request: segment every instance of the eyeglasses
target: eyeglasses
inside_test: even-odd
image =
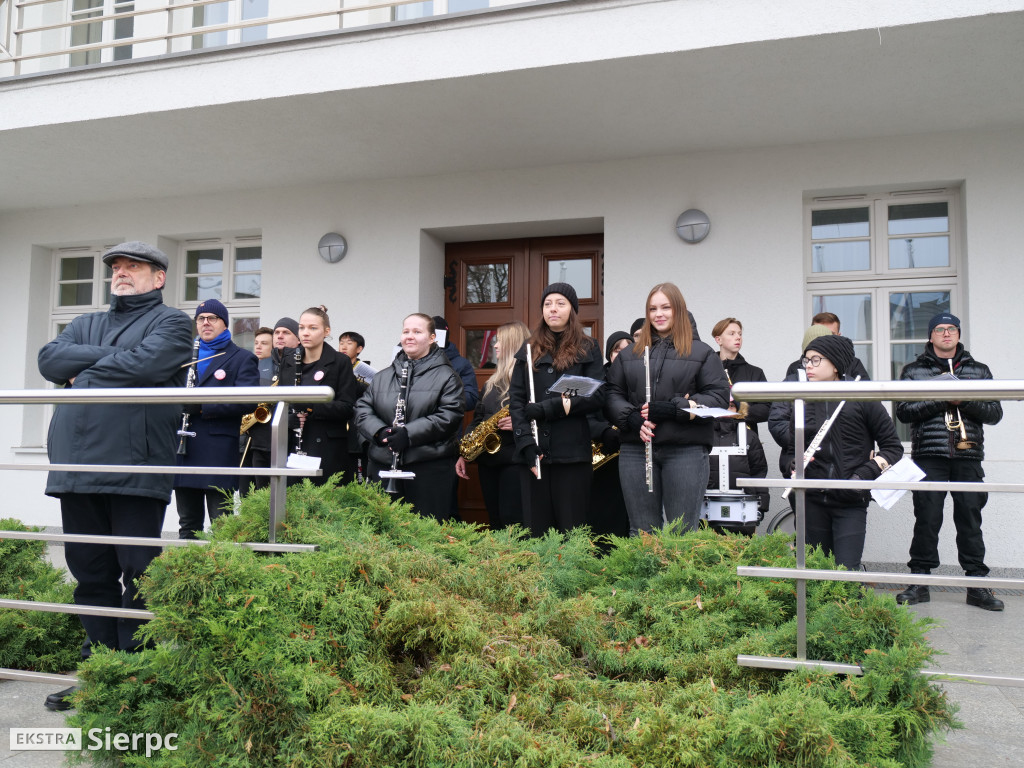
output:
[[[935,327],[932,332],[932,333],[944,336],[948,335],[952,335],[959,334],[959,328],[954,326],[948,327]]]
[[[201,315],[196,317],[197,324],[212,324],[221,319],[215,315]]]
[[[804,368],[812,367],[814,368],[818,367],[825,358],[821,356],[816,355],[809,358],[804,356],[800,361],[801,366]]]

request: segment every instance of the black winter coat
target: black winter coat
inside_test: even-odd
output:
[[[498,429],[496,433],[500,440],[500,447],[496,453],[491,454],[486,451],[481,452],[475,461],[484,466],[505,466],[513,463],[515,451],[514,431]],[[486,420],[502,409],[501,399],[497,390],[493,389],[484,394],[478,401],[474,413],[474,418],[466,431],[467,435],[475,429]]]
[[[707,407],[727,408],[729,400],[728,382],[718,354],[703,342],[693,341],[690,356],[679,358],[669,336],[655,340],[650,352],[652,402],[671,401],[676,405],[676,419],[656,425],[654,444],[694,444],[711,446],[713,442],[713,419],[691,418],[691,414],[681,409],[690,407],[688,400]],[[619,353],[608,372],[609,390],[606,412],[610,421],[619,428],[622,442],[641,443],[639,431],[626,424],[631,413],[637,410],[647,401],[644,356],[634,357],[633,347],[627,347]]]
[[[748,363],[739,352],[734,359],[721,361],[731,383],[735,384],[739,382],[767,382],[763,369]],[[770,403],[764,402],[748,403],[748,415],[745,421],[750,429],[756,433],[758,424],[768,421],[770,407]]]
[[[984,424],[995,425],[1001,420],[1003,413],[1000,401],[961,401],[959,408],[968,441],[975,443],[974,447],[964,450],[957,450],[955,445],[963,439],[959,430],[952,432],[946,428],[945,416],[950,407],[945,401],[913,401],[895,403],[895,416],[902,422],[911,424],[913,458],[928,456],[982,461],[984,457]],[[927,343],[925,351],[915,361],[904,366],[900,380],[926,380],[951,371],[949,361],[936,357],[931,343]],[[967,380],[992,379],[991,371],[987,366],[975,360],[959,343],[951,363],[953,372],[958,378]]]
[[[806,467],[805,476],[809,479],[847,480],[871,459],[871,451],[878,445],[877,455],[881,455],[891,466],[903,458],[904,450],[891,418],[880,402],[846,401],[838,418],[833,424],[811,462]],[[773,403],[769,420],[769,429],[781,447],[780,466],[784,477],[789,477],[791,464],[795,457],[793,408],[791,401]],[[808,491],[818,502],[827,506],[867,506],[871,497],[868,490],[820,489]],[[808,402],[805,406],[805,444],[810,444],[824,422],[836,409],[838,402]]]
[[[571,398],[570,413],[566,415],[560,394],[547,392],[563,375],[578,375],[604,381],[603,359],[598,344],[587,337],[587,350],[577,361],[564,370],[555,369],[551,353],[542,354],[536,362],[533,373],[535,401],[544,404],[544,418],[537,421],[540,452],[543,464],[592,463],[590,424],[587,415],[601,410],[604,405],[606,385],[601,387],[590,397],[576,396]],[[528,462],[523,450],[535,444],[530,421],[525,416],[526,405],[530,402],[526,349],[525,343],[516,354],[510,386],[510,414],[512,418],[517,462],[524,464]]]
[[[195,437],[188,437],[186,443],[187,455],[178,457],[178,466],[213,466],[226,467],[239,465],[239,440],[241,417],[252,410],[252,404],[226,404],[203,403],[200,413],[190,417],[190,430],[196,433]],[[225,354],[210,361],[203,374],[194,385],[206,388],[259,386],[258,361],[254,354],[230,342],[223,350]],[[207,475],[180,475],[175,478],[175,488],[219,488],[231,491],[238,490],[239,476]]]
[[[400,372],[404,364],[409,364],[410,371],[408,396],[406,402],[405,425],[411,442],[401,457],[403,465],[449,457],[454,460],[458,454],[458,434],[465,411],[462,380],[450,363],[444,351],[434,344],[426,356],[412,362],[402,350],[389,367],[379,371],[356,404],[354,420],[361,436],[369,442],[369,457],[378,464],[391,465],[393,455],[390,449],[375,442],[374,437],[380,430],[393,425],[400,386]]]
[[[182,366],[191,360],[192,322],[184,313],[163,304],[161,289],[134,296],[112,296],[109,311],[78,316],[56,339],[43,346],[38,355],[38,368],[45,379],[63,387],[74,377],[74,389],[138,387],[184,387],[187,371]],[[176,432],[181,422],[180,405],[84,404],[57,404],[49,428],[47,449],[50,463],[95,463],[175,466],[178,439]],[[50,471],[45,492],[53,497],[65,493],[106,493],[154,498],[169,502],[173,485],[173,474],[101,473]]]
[[[300,386],[331,386],[336,395],[332,402],[311,404],[293,403],[291,409],[307,411],[302,437],[302,450],[310,455],[321,457],[322,476],[310,479],[316,484],[322,484],[331,475],[345,470],[348,462],[347,425],[361,390],[352,371],[350,359],[324,343],[320,359],[312,363],[302,364]],[[294,350],[284,353],[279,378],[279,386],[294,386],[296,373]],[[297,449],[297,437],[294,430],[298,427],[298,418],[292,413],[289,422],[289,451]]]

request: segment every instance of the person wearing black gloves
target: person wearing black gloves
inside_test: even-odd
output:
[[[673,283],[656,284],[647,297],[647,316],[636,344],[621,351],[609,370],[607,416],[620,430],[622,443],[619,460],[620,478],[630,522],[630,535],[662,527],[664,514],[669,522],[682,518],[687,529],[696,530],[709,474],[709,453],[713,440],[713,422],[682,409],[700,406],[728,408],[729,384],[718,356],[707,344],[693,339],[693,330],[683,295]],[[645,443],[653,443],[653,493],[647,488]],[[644,351],[650,346],[651,399],[647,399]]]
[[[398,454],[403,469],[415,473],[415,479],[395,480],[398,492],[418,513],[440,520],[448,519],[451,514],[459,431],[465,410],[462,380],[449,361],[444,351],[437,346],[433,319],[428,315],[417,313],[405,317],[401,338],[402,349],[389,367],[378,371],[356,405],[354,421],[362,437],[370,442],[367,480],[380,483],[380,471],[391,468],[393,457]],[[395,425],[396,404],[400,396],[405,396],[404,425]],[[408,368],[404,393],[401,371]]]
[[[497,420],[495,434],[499,442],[499,447],[494,453],[484,449],[476,459],[480,485],[491,529],[499,529],[515,524],[524,525],[519,465],[514,462],[515,445],[510,414]],[[501,325],[496,331],[493,348],[496,365],[493,373],[484,386],[483,393],[475,408],[473,420],[466,431],[470,434],[509,405],[509,390],[515,355],[530,335],[529,328],[524,323],[517,321]],[[461,455],[456,463],[456,474],[464,480],[470,479],[465,460]]]
[[[603,380],[602,358],[597,343],[585,334],[578,316],[579,303],[575,289],[569,283],[553,283],[545,288],[542,297],[542,317],[529,341],[532,357],[528,361],[525,344],[517,353],[510,388],[510,411],[515,437],[517,461],[522,465],[520,472],[526,525],[534,535],[542,535],[549,528],[565,531],[585,523],[590,500],[592,467],[591,433],[587,415],[603,408],[605,394],[603,386],[590,396],[565,397],[548,391],[563,375],[578,375]],[[537,422],[539,446],[533,435],[531,421]],[[528,366],[532,367],[534,388],[531,394]],[[540,457],[541,471],[537,478],[536,461]]]
[[[807,479],[844,480],[875,480],[886,468],[902,459],[904,450],[891,418],[879,401],[847,401],[804,472]],[[871,494],[866,490],[828,489],[809,489],[806,494],[806,544],[819,546],[849,570],[860,570],[866,531],[867,508]],[[835,335],[825,335],[810,340],[802,358],[809,382],[846,380],[855,359],[853,344],[848,338]],[[782,447],[791,474],[801,457],[795,456],[793,410],[790,403],[773,403],[769,419],[770,431]],[[805,427],[811,440],[840,404],[833,402],[808,402],[805,412]]]
[[[349,359],[324,342],[330,334],[330,322],[325,306],[306,309],[300,317],[298,325],[299,347],[295,349],[300,359],[296,361],[296,353],[284,354],[279,379],[282,386],[331,386],[336,394],[334,400],[327,403],[308,404],[296,403],[289,421],[289,449],[293,452],[301,448],[308,455],[320,457],[322,474],[309,480],[317,485],[323,485],[332,474],[342,473],[342,483],[353,480],[347,445],[347,423],[352,415],[355,402],[361,391],[353,373]],[[301,482],[302,478],[291,478],[290,483]]]

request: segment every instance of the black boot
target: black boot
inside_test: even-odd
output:
[[[46,698],[44,704],[45,708],[52,711],[66,711],[72,707],[71,698],[78,690],[78,686],[73,686],[64,690],[50,694]]]
[[[900,604],[912,605],[920,603],[925,603],[930,601],[930,594],[928,585],[912,585],[896,595],[896,602]]]
[[[986,610],[995,611],[1004,611],[1004,602],[995,597],[991,589],[985,588],[968,588],[967,591],[966,603]]]

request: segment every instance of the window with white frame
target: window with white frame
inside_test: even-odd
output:
[[[928,338],[928,320],[939,311],[961,312],[962,272],[959,234],[962,227],[958,190],[934,189],[871,195],[848,195],[808,200],[806,208],[806,305],[808,319],[821,312],[832,312],[840,318],[842,333],[853,341],[858,356],[874,380],[898,379],[903,366],[921,353]],[[903,439],[909,439],[909,431],[897,424]]]
[[[261,291],[262,243],[260,236],[238,237],[183,241],[181,248],[181,287],[182,308],[191,314],[200,302],[209,299],[219,299],[229,311],[233,341],[240,346],[251,348],[255,330],[258,324]]]
[[[77,316],[86,313],[104,310],[110,303],[111,269],[101,262],[102,253],[110,246],[82,246],[58,249],[53,252],[53,291],[51,305],[51,338],[56,336]]]
[[[193,29],[204,27],[241,23],[269,17],[269,0],[225,0],[218,2],[193,8],[191,23]],[[198,49],[247,42],[263,40],[267,39],[267,25],[258,25],[236,29],[215,31],[192,36],[192,49]]]
[[[134,16],[115,18],[116,14],[129,14],[135,10],[134,0],[71,0],[70,12],[73,25],[70,29],[70,47],[85,46],[109,40],[129,39],[134,36]],[[76,66],[99,63],[103,61],[118,61],[132,58],[132,45],[128,44],[108,49],[98,49],[75,52],[70,55],[70,66]]]

